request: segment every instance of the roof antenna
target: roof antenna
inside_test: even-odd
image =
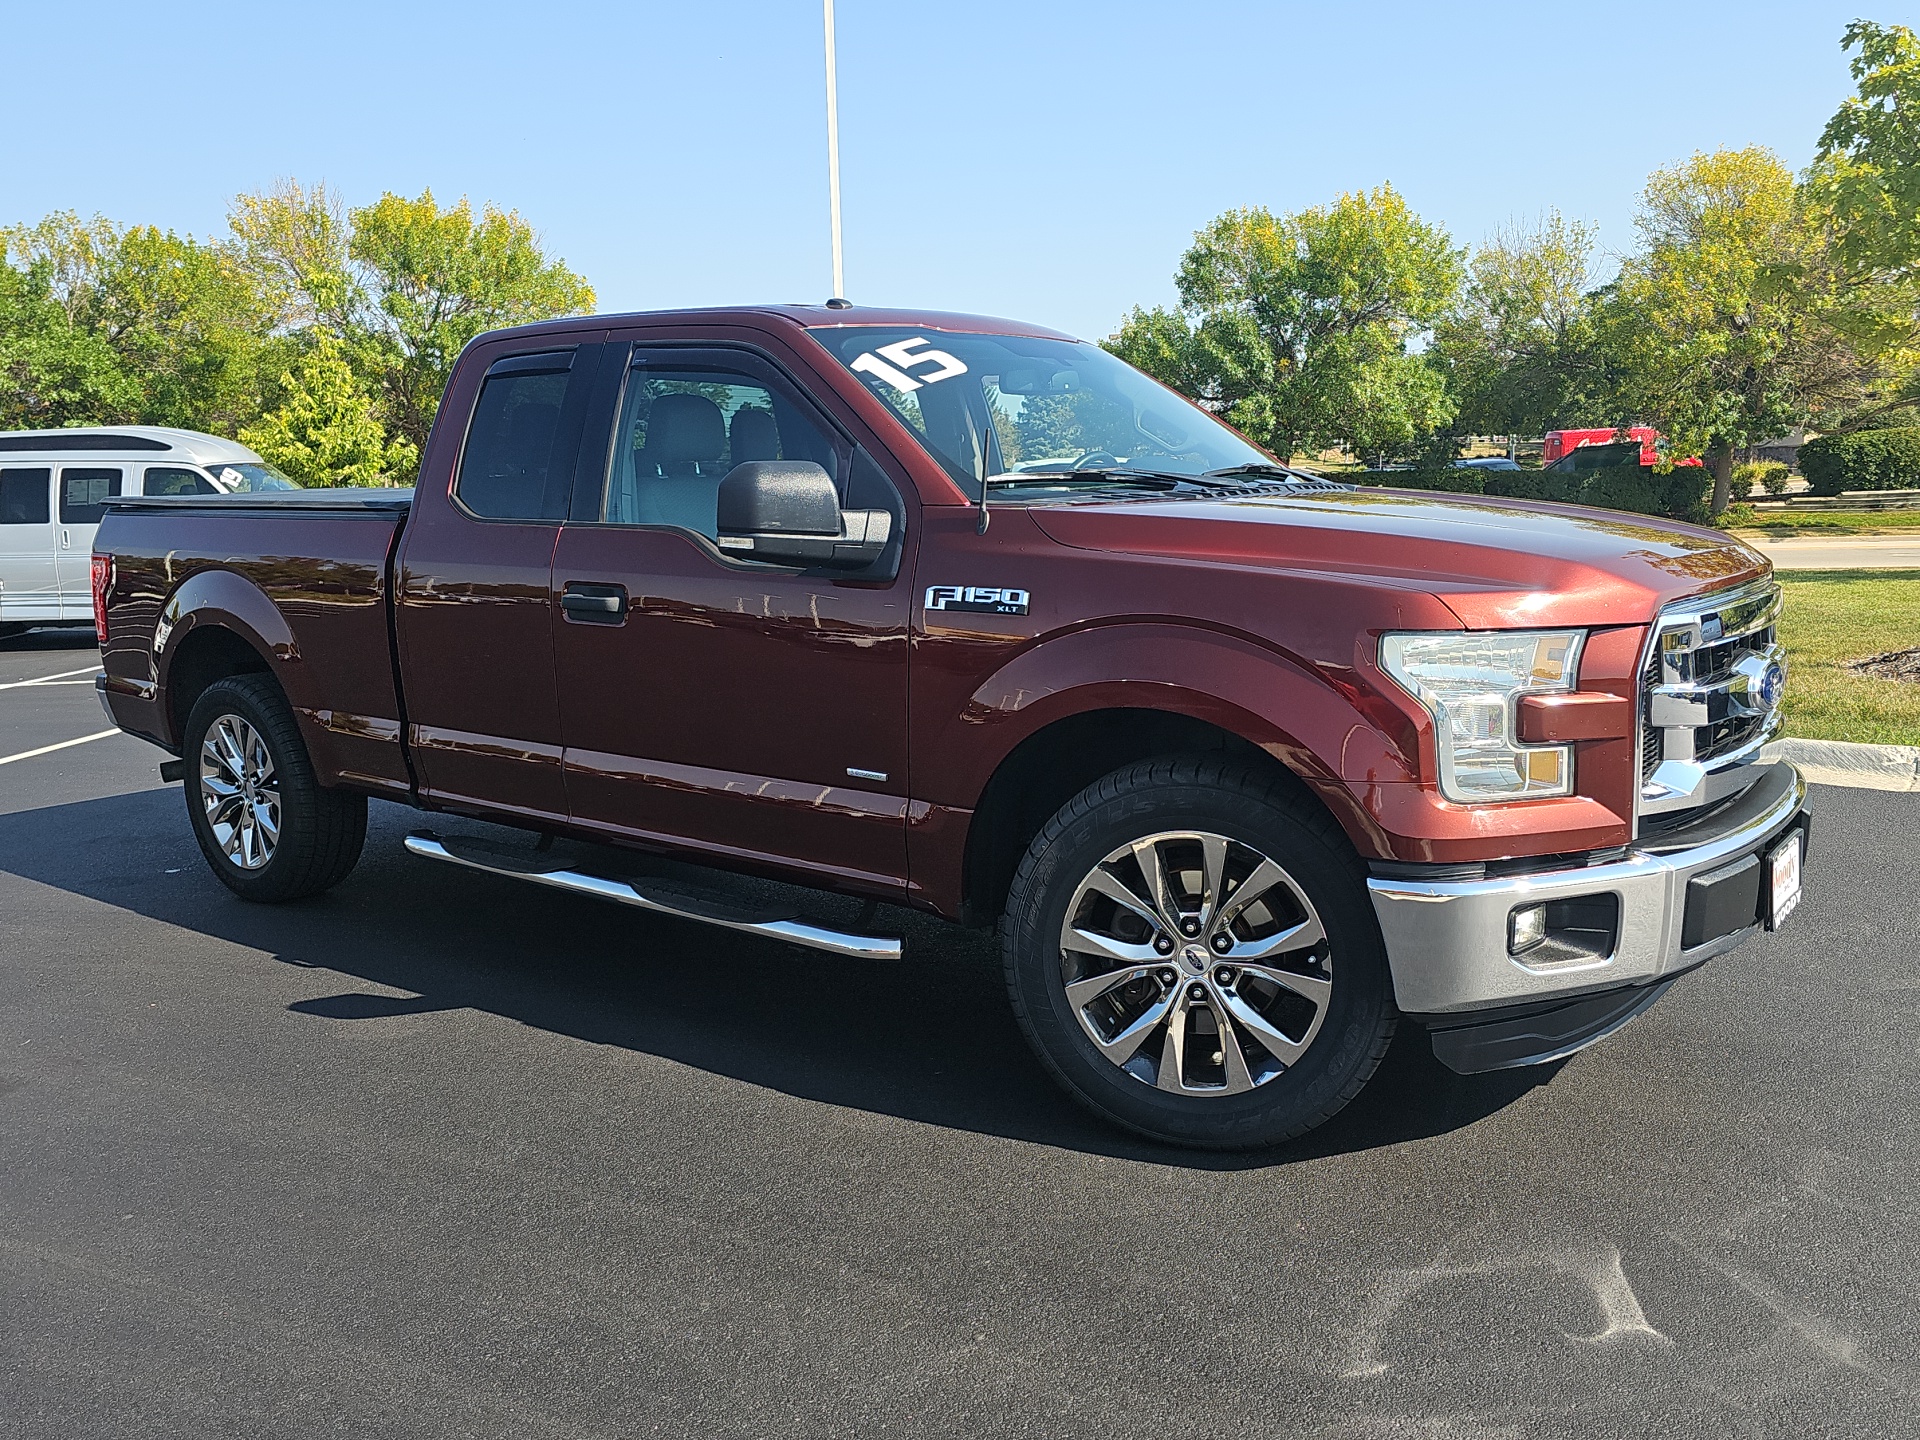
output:
[[[838,147],[836,58],[834,0],[824,0],[825,67],[829,172],[829,191],[833,280],[832,297],[826,303],[828,308],[837,309],[851,308],[851,302],[844,298],[839,158]]]

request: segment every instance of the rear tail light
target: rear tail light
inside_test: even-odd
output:
[[[91,559],[91,585],[96,632],[98,644],[104,648],[108,640],[107,601],[114,579],[114,558],[109,555],[92,554]]]

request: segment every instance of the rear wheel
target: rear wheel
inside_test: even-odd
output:
[[[1009,994],[1034,1049],[1069,1092],[1099,1115],[1157,1139],[1203,1148],[1256,1148],[1292,1138],[1332,1117],[1366,1084],[1386,1049],[1397,1019],[1383,947],[1356,856],[1331,820],[1270,776],[1206,758],[1139,763],[1098,782],[1063,808],[1035,839],[1016,875],[1002,929]]]
[[[320,786],[292,714],[276,685],[264,675],[228,677],[209,686],[193,707],[184,738],[186,805],[202,853],[218,878],[243,899],[271,904],[318,893],[341,881],[357,862],[365,838],[366,797]]]

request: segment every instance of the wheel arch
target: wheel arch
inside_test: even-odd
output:
[[[296,704],[287,672],[299,663],[300,650],[290,627],[274,602],[251,581],[228,569],[197,571],[175,588],[164,603],[155,636],[156,675],[171,743],[178,749],[194,704],[207,687],[228,675],[258,673],[270,675],[290,704]]]
[[[1235,726],[1219,715],[1209,717],[1179,709],[1103,706],[1069,712],[1029,734],[1004,757],[987,782],[967,826],[961,878],[962,916],[975,923],[990,923],[1002,909],[1020,859],[1035,836],[1061,807],[1092,783],[1136,762],[1180,755],[1215,755],[1274,778],[1302,802],[1328,815],[1347,836],[1372,824],[1344,786],[1322,774],[1311,782],[1283,757],[1289,746],[1250,738],[1259,726]]]

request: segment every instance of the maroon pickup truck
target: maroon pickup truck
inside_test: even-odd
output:
[[[1403,1017],[1461,1072],[1567,1056],[1641,1013],[1681,974],[1782,921],[1798,899],[1807,824],[1803,779],[1789,765],[1752,763],[1780,723],[1779,593],[1761,556],[1720,534],[1606,512],[1350,487],[1292,469],[1098,347],[1016,322],[833,304],[585,318],[484,335],[459,359],[413,489],[113,500],[94,556],[103,700],[115,724],[164,748],[207,862],[244,899],[287,901],[337,884],[357,862],[369,796],[521,828],[526,845],[413,834],[414,854],[854,957],[896,957],[901,943],[741,896],[740,872],[998,926],[1013,1009],[1042,1060],[1073,1095],[1113,1122],[1189,1146],[1265,1146],[1324,1122],[1365,1085]],[[632,872],[637,851],[713,882],[691,887]]]

